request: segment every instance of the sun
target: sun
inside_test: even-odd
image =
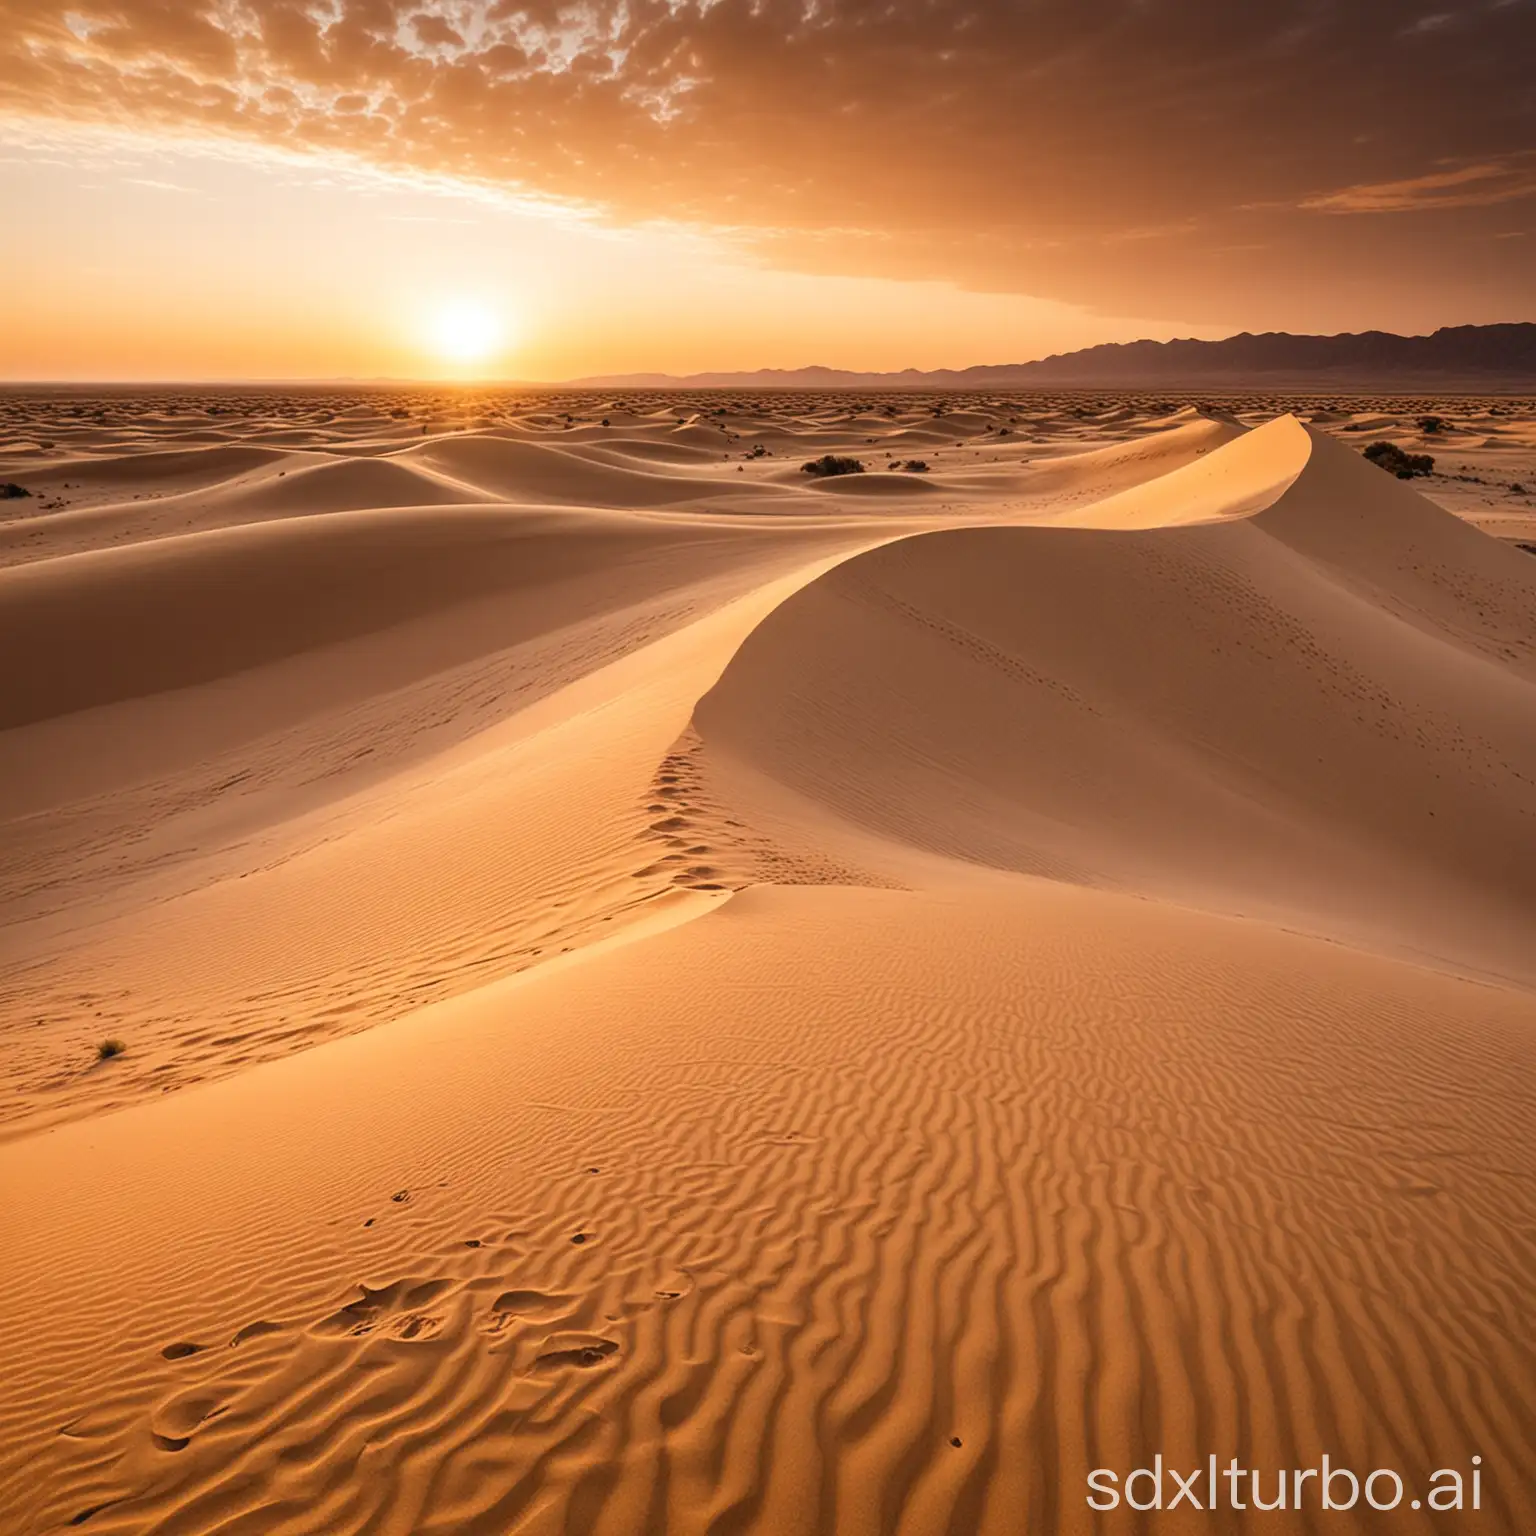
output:
[[[458,368],[470,368],[487,363],[505,348],[508,337],[508,328],[504,314],[494,306],[482,300],[464,297],[443,300],[428,315],[426,334],[431,348],[441,360]]]

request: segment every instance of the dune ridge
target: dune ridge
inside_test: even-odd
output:
[[[1536,1250],[1536,997],[1527,938],[1536,901],[1536,564],[1286,414],[1259,425],[1166,409],[1108,410],[1084,452],[1082,417],[1042,410],[1026,447],[1019,404],[858,409],[829,401],[550,413],[419,437],[376,409],[272,428],[313,442],[200,479],[198,450],[177,450],[164,497],[17,518],[19,561],[0,570],[0,635],[38,660],[0,682],[6,860],[0,905],[0,1207],[14,1356],[0,1388],[0,1501],[17,1531],[932,1533],[1148,1529],[1086,1507],[1088,1470],[1236,1456],[1248,1467],[1392,1466],[1416,1496],[1435,1468],[1483,1457],[1485,1528],[1512,1534],[1535,1522],[1536,1354],[1522,1319]],[[936,446],[926,495],[807,486],[794,465],[828,446],[870,459],[924,433]],[[1164,1513],[1167,1530],[1431,1532],[1444,1518],[1404,1504],[1390,1512]],[[421,482],[454,499],[386,505]],[[127,1053],[84,1065],[109,1033]]]
[[[1209,501],[1210,461],[1154,484],[1136,507],[1125,492],[1093,508],[1092,520],[1118,516],[1131,531],[995,527],[922,534],[850,560],[784,605],[745,643],[694,717],[706,749],[747,768],[889,839],[992,867],[1051,873],[1295,923],[1530,982],[1528,924],[1536,889],[1536,569],[1329,442],[1313,440],[1287,489],[1238,482],[1229,522]],[[1196,526],[1143,527],[1148,511],[1174,501]],[[1265,436],[1301,432],[1282,420],[1224,451],[1253,457]],[[1439,786],[1454,779],[1464,787],[1452,809]],[[1278,498],[1249,515],[1250,498]],[[1430,728],[1455,718],[1455,735]]]

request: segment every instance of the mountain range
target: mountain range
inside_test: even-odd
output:
[[[1029,362],[925,371],[912,368],[894,372],[860,372],[820,366],[674,375],[655,373],[597,376],[570,381],[583,387],[724,388],[978,388],[1024,386],[1151,388],[1281,385],[1293,387],[1397,387],[1536,388],[1536,323],[1444,327],[1429,335],[1407,336],[1378,331],[1327,336],[1247,332],[1217,341],[1186,339],[1105,344]]]

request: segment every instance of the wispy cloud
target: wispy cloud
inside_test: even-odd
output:
[[[1494,206],[1536,195],[1536,166],[1523,159],[1518,161],[1475,164],[1393,181],[1353,185],[1304,200],[1300,206],[1310,211],[1340,214],[1376,214],[1429,211]]]
[[[1454,12],[1437,12],[1424,15],[1403,30],[1405,36],[1418,35],[1441,31],[1457,22],[1458,18]]]

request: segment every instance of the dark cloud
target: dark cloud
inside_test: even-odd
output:
[[[0,109],[51,118],[199,129],[498,183],[598,205],[618,219],[675,218],[726,228],[770,258],[809,269],[927,276],[1186,318],[1275,315],[1313,289],[1348,303],[1365,291],[1435,292],[1451,319],[1470,306],[1529,314],[1536,283],[1516,259],[1532,217],[1536,139],[1536,7],[1528,0],[1489,0],[1447,11],[1402,0],[961,0],[595,0],[574,6],[553,0],[231,0],[169,7],[161,0],[1,0]]]

